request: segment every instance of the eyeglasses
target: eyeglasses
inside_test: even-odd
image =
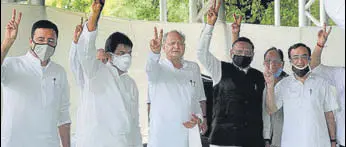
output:
[[[301,59],[305,60],[309,60],[309,56],[305,54],[303,55],[295,55],[291,57],[291,61],[294,62],[296,62],[300,60]]]
[[[45,38],[41,37],[40,37],[35,40],[37,41],[34,41],[35,43],[42,44],[46,43],[52,46],[56,46],[57,45],[57,41],[55,39],[49,38],[46,40]]]
[[[181,41],[177,40],[175,41],[167,42],[166,44],[169,46],[173,46],[177,44],[177,45],[181,46],[185,45],[185,43]]]
[[[268,64],[272,63],[278,65],[278,64],[282,64],[283,63],[280,59],[276,59],[270,60],[272,59],[266,59],[268,60],[264,60],[264,64],[270,65]]]
[[[245,56],[249,56],[250,57],[254,55],[254,52],[250,49],[233,49],[233,54],[236,55]]]

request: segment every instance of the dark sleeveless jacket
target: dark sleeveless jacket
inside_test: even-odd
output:
[[[264,88],[265,81],[262,73],[256,69],[250,68],[247,73],[238,69],[238,68],[231,63],[222,62],[222,76],[220,81],[214,88],[213,99],[214,97],[213,105],[212,128],[209,140],[211,144],[216,145],[251,147],[263,147],[264,143],[262,135],[263,130],[262,111],[262,95]]]

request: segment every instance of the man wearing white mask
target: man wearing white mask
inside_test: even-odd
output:
[[[50,58],[54,53],[57,45],[58,33],[58,29],[55,24],[47,20],[40,20],[33,24],[30,42],[30,49],[26,55],[18,57],[5,57],[16,39],[18,31],[18,26],[21,19],[21,12],[16,20],[16,10],[13,10],[12,18],[6,27],[4,40],[1,46],[1,82],[4,93],[3,116],[1,126],[1,146],[6,147],[60,147],[59,135],[60,133],[61,142],[63,147],[70,147],[70,130],[69,103],[69,88],[65,71],[63,67],[55,63]]]
[[[138,98],[138,90],[135,82],[127,73],[130,66],[132,57],[131,54],[133,45],[130,39],[125,35],[119,32],[111,34],[106,41],[105,50],[97,50],[95,45],[97,33],[98,18],[101,12],[101,7],[104,6],[97,1],[92,3],[92,13],[88,22],[86,22],[83,29],[77,27],[76,34],[81,33],[74,42],[72,46],[70,57],[72,67],[79,84],[82,89],[82,97],[78,109],[76,135],[76,141],[75,143],[77,147],[104,147],[108,146],[125,147],[142,147],[141,137],[139,125]],[[97,53],[103,58],[107,58],[105,62],[99,61],[103,59],[95,58]]]

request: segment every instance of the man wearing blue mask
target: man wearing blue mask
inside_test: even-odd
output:
[[[127,36],[120,32],[116,32],[110,35],[106,41],[105,45],[105,49],[97,50],[95,45],[97,33],[98,19],[102,9],[103,5],[96,0],[92,5],[92,13],[88,21],[84,24],[84,28],[77,26],[74,39],[70,53],[70,60],[77,83],[82,91],[80,103],[78,107],[75,143],[76,147],[103,147],[107,146],[126,147],[142,147],[141,135],[139,125],[138,96],[138,89],[136,83],[127,73],[130,67],[132,58],[131,54],[133,45],[131,40]]]
[[[4,93],[3,116],[1,126],[1,146],[8,147],[17,147],[21,146],[30,147],[60,147],[59,133],[63,147],[70,147],[70,130],[69,101],[69,88],[66,73],[63,67],[55,63],[50,59],[53,55],[57,46],[58,32],[57,26],[53,23],[47,20],[41,20],[34,23],[32,27],[30,43],[30,49],[26,55],[18,57],[9,57],[5,58],[9,50],[16,39],[21,18],[21,12],[16,20],[16,10],[13,10],[12,18],[6,28],[4,40],[1,46],[1,82]]]
[[[207,18],[207,23],[203,31],[200,39],[197,53],[198,59],[212,77],[214,89],[213,118],[211,132],[209,140],[212,147],[235,147],[263,147],[264,143],[262,135],[262,94],[264,87],[264,81],[263,74],[259,71],[250,67],[254,54],[254,45],[248,38],[242,37],[235,40],[230,51],[230,55],[233,61],[232,63],[224,62],[219,60],[208,51],[210,44],[213,29],[217,19],[217,14],[220,7],[220,1],[218,5],[215,1],[213,6],[209,10]]]

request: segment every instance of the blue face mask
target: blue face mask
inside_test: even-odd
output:
[[[277,78],[280,76],[283,70],[282,68],[279,68],[277,72],[275,74],[274,72],[274,77]]]

